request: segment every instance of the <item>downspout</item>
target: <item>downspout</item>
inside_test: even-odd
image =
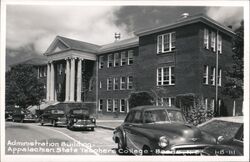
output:
[[[98,74],[99,70],[98,72],[99,68],[98,66],[99,64],[99,60],[97,55],[97,57],[96,61],[97,59],[96,64],[96,113],[95,111],[97,120],[98,118],[98,113],[99,101],[98,97],[99,87],[98,84],[99,86],[98,82],[99,83],[98,77],[99,79]]]
[[[218,31],[217,29],[216,38],[216,67],[215,82],[215,86],[216,90],[214,91],[216,91],[215,98],[215,109],[213,110],[218,110],[218,64],[219,60],[217,59],[219,59],[218,54],[219,56],[218,49]]]

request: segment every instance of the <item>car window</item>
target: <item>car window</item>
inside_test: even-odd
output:
[[[154,110],[148,110],[144,112],[144,122],[147,123],[163,122],[169,122],[169,120],[166,110],[162,109],[158,109]]]
[[[132,122],[134,115],[134,111],[130,111],[132,112],[129,112],[125,120],[125,122],[130,123]]]
[[[134,118],[133,117],[132,123],[142,123],[142,120],[141,111],[135,111]]]
[[[183,115],[181,111],[175,110],[168,110],[168,115],[171,121],[178,122],[185,122],[184,116]]]
[[[54,114],[64,114],[64,111],[62,110],[51,110],[51,113]]]
[[[72,110],[72,114],[78,115],[76,114],[82,114],[87,115],[88,114],[88,110],[80,109],[75,109],[77,110]]]

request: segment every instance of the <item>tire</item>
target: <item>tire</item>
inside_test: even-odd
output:
[[[142,155],[152,155],[151,149],[147,146],[144,146],[142,150]]]
[[[94,131],[94,127],[91,127],[91,131]]]
[[[120,139],[117,139],[117,150],[116,150],[118,155],[128,155],[129,154],[127,149],[126,148],[124,143],[122,139],[118,138]]]
[[[42,122],[39,124],[42,126],[45,124]]]

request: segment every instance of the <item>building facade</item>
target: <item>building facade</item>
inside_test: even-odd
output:
[[[67,104],[72,104],[76,103],[88,104],[91,108],[94,114],[112,114],[116,113],[125,114],[129,111],[129,106],[128,99],[131,93],[143,91],[149,92],[154,98],[157,105],[176,105],[178,97],[189,95],[200,98],[207,109],[220,109],[223,103],[228,115],[236,115],[242,113],[242,101],[234,101],[221,93],[225,78],[225,73],[228,67],[232,62],[232,49],[231,40],[235,33],[230,29],[203,15],[185,18],[174,23],[159,27],[135,32],[135,37],[128,39],[114,42],[106,45],[100,46],[63,37],[57,36],[48,49],[44,54],[48,61],[47,65],[39,65],[38,70],[38,76],[42,79],[46,78],[45,82],[47,91],[46,96],[46,101],[50,103],[57,102]]]

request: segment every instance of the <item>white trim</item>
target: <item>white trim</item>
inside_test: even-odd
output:
[[[128,65],[132,65],[134,62],[134,50],[128,50],[127,64]],[[129,63],[131,58],[132,62],[133,63]]]
[[[118,77],[115,77],[113,78],[113,90],[119,90],[119,78]],[[117,83],[117,89],[114,88],[116,87],[116,83]],[[118,81],[116,82],[116,81]]]
[[[119,110],[119,99],[113,99],[113,112],[116,112],[115,109],[115,104],[116,106],[115,102],[117,101],[117,112]]]
[[[113,62],[114,58],[112,61],[113,54],[108,54],[107,65],[108,68],[113,67]],[[108,65],[111,63],[112,63],[112,66]]]
[[[203,44],[205,49],[209,49],[209,30],[206,28],[204,28],[204,36],[203,41],[204,39]]]
[[[125,112],[126,108],[126,100],[125,99],[120,99],[120,112]],[[124,111],[122,111],[122,100],[124,101]]]
[[[215,67],[210,67],[212,68],[212,72],[210,80],[211,84],[211,85],[215,85],[215,69],[216,71]]]
[[[218,86],[221,86],[222,84],[222,71],[223,70],[219,69],[218,76]]]
[[[120,54],[117,52],[115,53],[114,54],[114,59],[113,60],[114,64],[113,62],[114,65],[112,66],[117,67],[121,64],[119,62],[120,60],[119,61],[120,56],[119,58]],[[116,59],[117,55],[118,57],[116,61]],[[115,64],[118,63],[118,65]]]
[[[159,54],[169,52],[174,51],[176,47],[172,45],[172,37],[175,33],[176,32],[172,32],[163,34],[157,36],[157,54]],[[167,43],[169,47],[169,49],[168,50],[164,50],[165,44],[165,42],[164,44],[166,38],[168,38],[168,42]],[[175,41],[173,42],[176,42],[176,34],[175,37]]]
[[[127,79],[127,89],[129,90],[133,89],[133,76],[128,76]],[[132,77],[132,82],[130,82],[129,78]],[[129,84],[131,84],[131,88],[129,88]]]
[[[216,50],[216,34],[213,30],[211,33],[211,47],[213,50],[214,53]]]
[[[203,81],[204,79],[205,78],[206,79],[205,84],[204,81],[203,82],[203,84],[209,85],[207,84],[209,84],[209,66],[208,65],[204,65],[205,69],[206,67],[205,72],[205,76],[204,73],[204,68],[203,70]]]
[[[98,111],[102,111],[103,109],[104,103],[104,99],[103,99],[99,99],[98,107]],[[101,107],[101,100],[102,100],[102,110]]]
[[[126,77],[120,77],[120,90],[126,90]],[[125,78],[124,82],[122,82],[122,78]],[[122,85],[124,85],[124,88],[122,88]]]
[[[171,85],[175,85],[175,83],[172,83],[172,75],[175,76],[175,74],[172,74],[172,68],[176,68],[173,66],[164,66],[162,67],[158,67],[157,70],[157,84],[155,85],[160,86]],[[167,80],[164,80],[164,69],[168,70],[167,71],[167,75],[165,76],[168,76]],[[159,80],[159,71],[160,69],[161,76],[161,80]],[[168,81],[168,84],[164,84],[165,81]],[[160,85],[159,83],[160,81]]]
[[[119,54],[121,54],[120,65],[121,66],[122,66],[126,65],[126,53],[127,52],[123,51]],[[124,65],[121,63],[123,63],[123,59],[125,63]],[[123,56],[124,56],[124,57],[123,58]]]
[[[101,69],[104,67],[104,56],[99,56],[98,63],[98,68]]]
[[[109,109],[109,101],[111,101],[111,104],[114,104],[113,103],[112,99],[108,98],[107,101],[107,105],[106,110],[107,112],[111,112],[112,110],[113,105],[112,105],[111,106],[111,110],[107,110]]]

